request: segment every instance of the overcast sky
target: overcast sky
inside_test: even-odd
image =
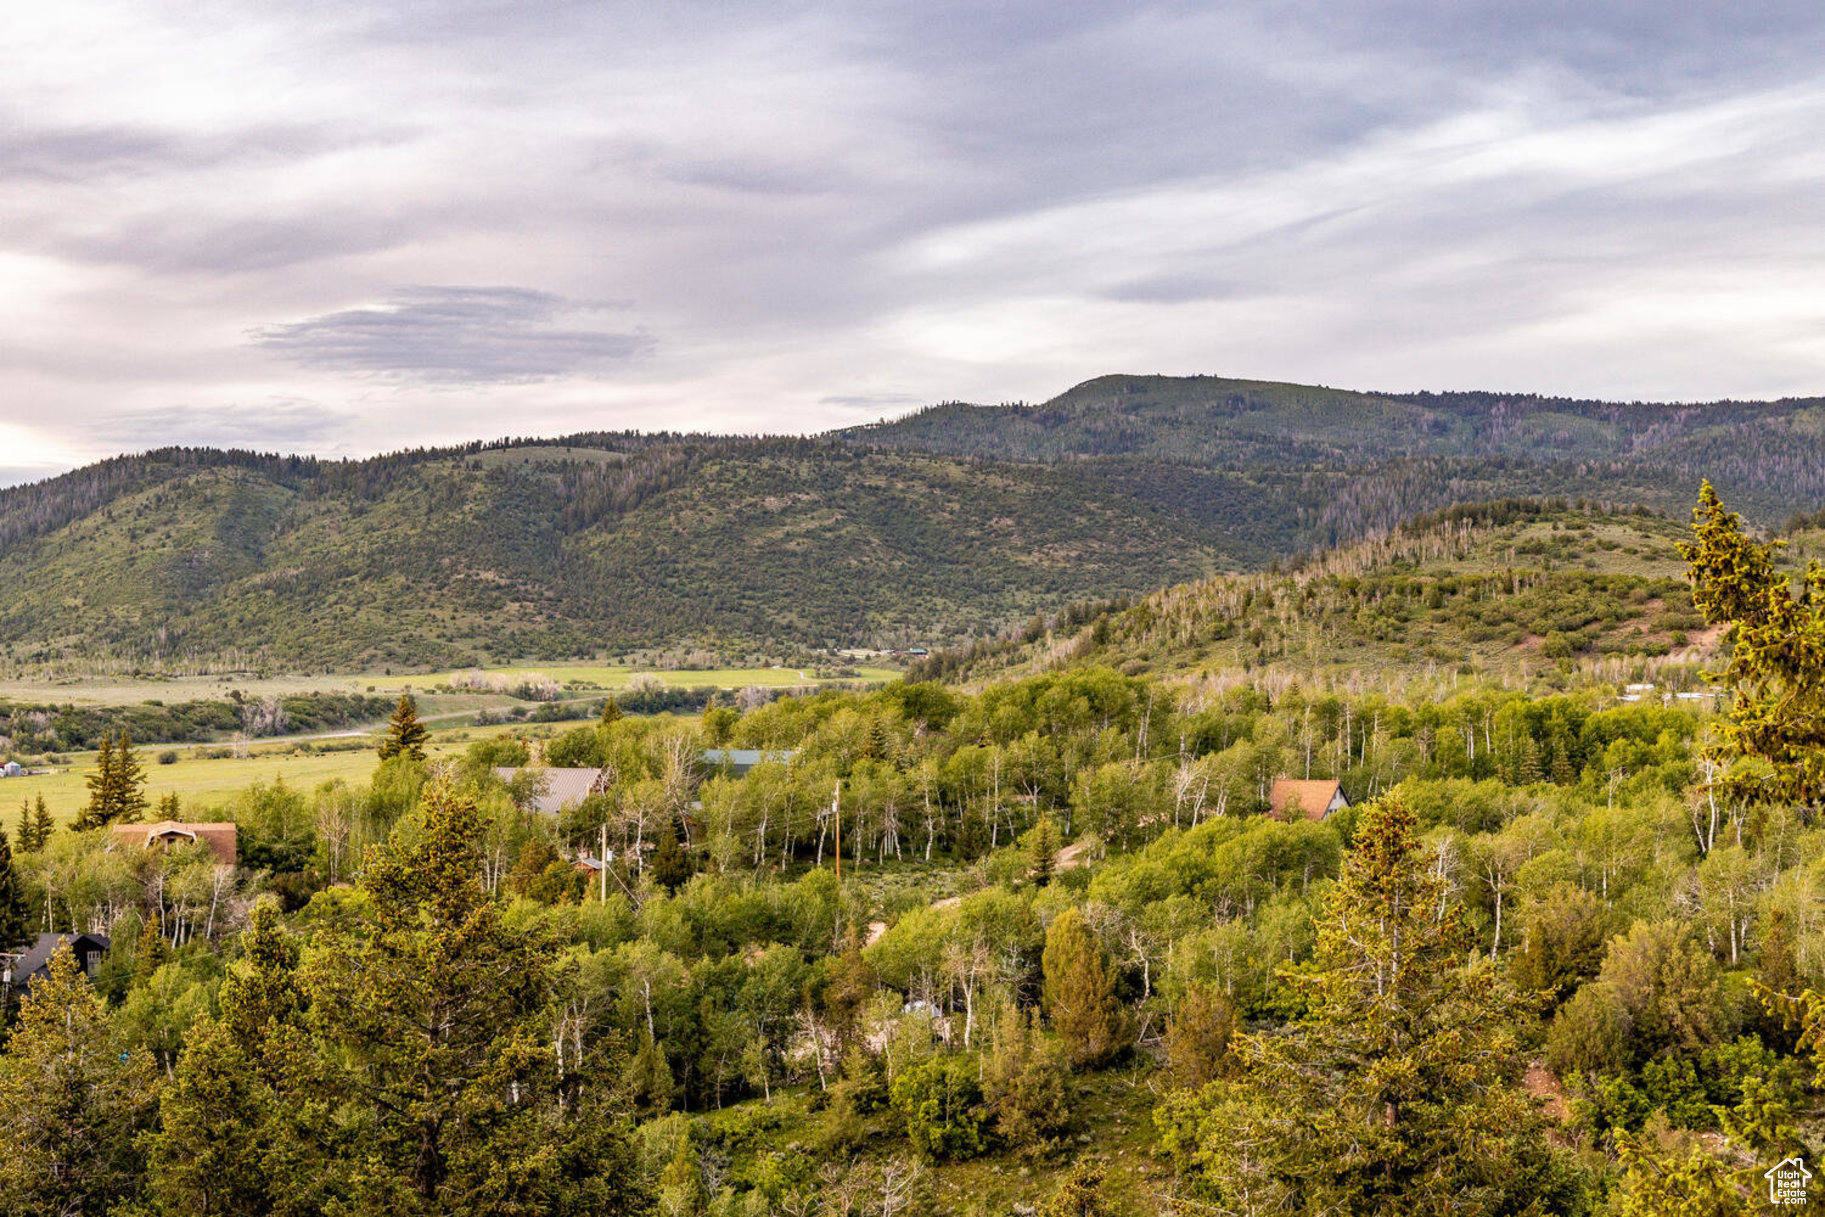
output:
[[[1040,400],[1105,371],[1208,373],[1388,389],[1500,388],[1639,400],[1825,394],[1825,18],[1816,2],[1270,3],[663,4],[602,2],[59,0],[0,7],[0,482],[35,477],[120,450],[183,442],[346,454],[471,438],[609,428],[805,431],[871,419],[937,400]]]

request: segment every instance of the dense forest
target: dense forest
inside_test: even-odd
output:
[[[940,406],[891,423],[810,438],[684,436],[594,432],[554,439],[510,439],[340,462],[238,451],[167,449],[113,459],[37,484],[0,490],[0,549],[10,592],[0,613],[0,667],[21,670],[72,659],[121,671],[273,666],[295,670],[453,667],[499,659],[587,657],[685,643],[733,655],[793,657],[830,648],[936,646],[968,641],[1073,603],[1134,596],[1220,572],[1261,571],[1336,546],[1385,535],[1416,515],[1471,501],[1542,495],[1673,514],[1703,474],[1760,526],[1774,526],[1825,497],[1825,442],[1818,401],[1668,405],[1571,402],[1495,394],[1381,395],[1205,378],[1103,377],[1039,406]]]
[[[1819,1144],[1825,936],[1818,900],[1825,776],[1824,572],[1795,576],[1706,490],[1673,581],[1655,554],[1630,588],[1501,573],[1504,554],[1543,536],[1574,575],[1602,542],[1666,534],[1652,517],[1506,505],[1443,515],[1387,540],[1276,576],[1313,595],[1224,583],[1181,589],[1178,617],[1155,602],[1078,606],[963,674],[668,717],[627,717],[475,742],[460,765],[426,767],[404,710],[368,782],[253,786],[220,810],[239,826],[239,866],[197,848],[122,852],[104,831],[50,830],[26,809],[0,875],[0,929],[18,941],[40,930],[107,932],[112,944],[91,978],[64,952],[15,1004],[0,1067],[0,1209],[25,1213],[1203,1214],[1728,1214],[1760,1212],[1764,1169]],[[1384,659],[1358,679],[1329,662],[1375,634],[1422,648],[1445,624],[1563,640],[1522,667]],[[541,765],[600,767],[602,788],[555,818],[531,811]],[[1276,778],[1339,780],[1353,805],[1323,818],[1270,809]],[[1709,651],[1658,651],[1641,640],[1723,629],[1719,697],[1694,697]],[[754,748],[764,759],[742,777],[702,768],[705,747]],[[1423,567],[1437,556],[1492,572],[1442,587]],[[1203,648],[1240,640],[1267,662],[1216,662]]]

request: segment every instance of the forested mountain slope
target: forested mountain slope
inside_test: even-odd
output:
[[[231,451],[172,449],[107,461],[43,483],[0,491],[0,654],[16,665],[65,655],[151,666],[204,659],[343,669],[613,653],[678,642],[787,654],[804,647],[937,645],[983,635],[1071,602],[1129,596],[1226,571],[1245,571],[1381,533],[1416,515],[1468,502],[1545,494],[1679,512],[1703,473],[1754,520],[1768,526],[1825,500],[1825,405],[1815,401],[1669,406],[1562,401],[1481,394],[1394,396],[1206,378],[1102,377],[1037,407],[939,406],[896,422],[806,440],[591,432],[555,440],[510,440],[336,462]]]
[[[1296,676],[1320,674],[1346,679],[1415,672],[1533,674],[1609,663],[1612,678],[1658,671],[1670,660],[1698,659],[1710,638],[1693,606],[1676,544],[1688,531],[1661,515],[1550,501],[1512,500],[1457,507],[1412,521],[1384,537],[1320,554],[1280,572],[1212,577],[1163,590],[1139,601],[1081,604],[1030,623],[1024,631],[935,654],[911,674],[972,682],[1084,663],[1115,665],[1125,672],[1183,676],[1272,669]],[[1794,556],[1806,555],[1817,533],[1797,533]],[[1667,675],[1698,689],[1690,670]]]

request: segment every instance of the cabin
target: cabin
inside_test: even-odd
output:
[[[1269,795],[1270,811],[1276,817],[1289,820],[1301,818],[1316,821],[1324,819],[1334,812],[1350,805],[1340,783],[1335,780],[1310,780],[1276,779],[1272,784]]]
[[[51,958],[63,944],[70,945],[80,969],[91,979],[97,974],[102,957],[109,948],[109,937],[97,934],[45,933],[38,935],[30,947],[14,961],[0,969],[0,982],[10,991],[19,991],[29,987],[36,979],[48,975]]]
[[[544,814],[555,816],[566,810],[573,809],[594,794],[605,792],[609,784],[606,770],[592,767],[549,767],[524,769],[508,767],[496,767],[491,771],[503,782],[512,783],[519,774],[528,774],[543,780],[530,804],[533,809]]]
[[[24,771],[17,761],[8,760],[4,765],[0,765],[0,777],[10,778],[22,776]]]
[[[744,777],[753,768],[764,761],[779,762],[789,761],[795,754],[792,750],[765,751],[756,749],[708,749],[703,752],[701,759],[705,768],[717,774],[734,777]]]
[[[196,823],[167,820],[149,824],[117,824],[110,827],[115,841],[127,848],[149,849],[156,847],[169,849],[200,843],[206,845],[220,862],[232,866],[238,862],[238,831],[235,823]]]

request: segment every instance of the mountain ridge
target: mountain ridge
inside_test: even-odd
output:
[[[1068,603],[1135,595],[1227,571],[1251,571],[1388,530],[1411,517],[1468,502],[1547,495],[1678,514],[1706,476],[1756,523],[1766,527],[1825,502],[1825,401],[1658,405],[1467,393],[1396,395],[1224,378],[1107,375],[1036,406],[941,404],[893,421],[803,438],[588,431],[548,439],[512,438],[348,460],[176,447],[96,463],[49,480],[0,490],[0,556],[10,575],[0,599],[0,664],[23,665],[88,654],[155,666],[204,655],[252,655],[279,666],[346,670],[607,654],[693,643],[736,656],[860,646],[942,645],[979,637]]]

